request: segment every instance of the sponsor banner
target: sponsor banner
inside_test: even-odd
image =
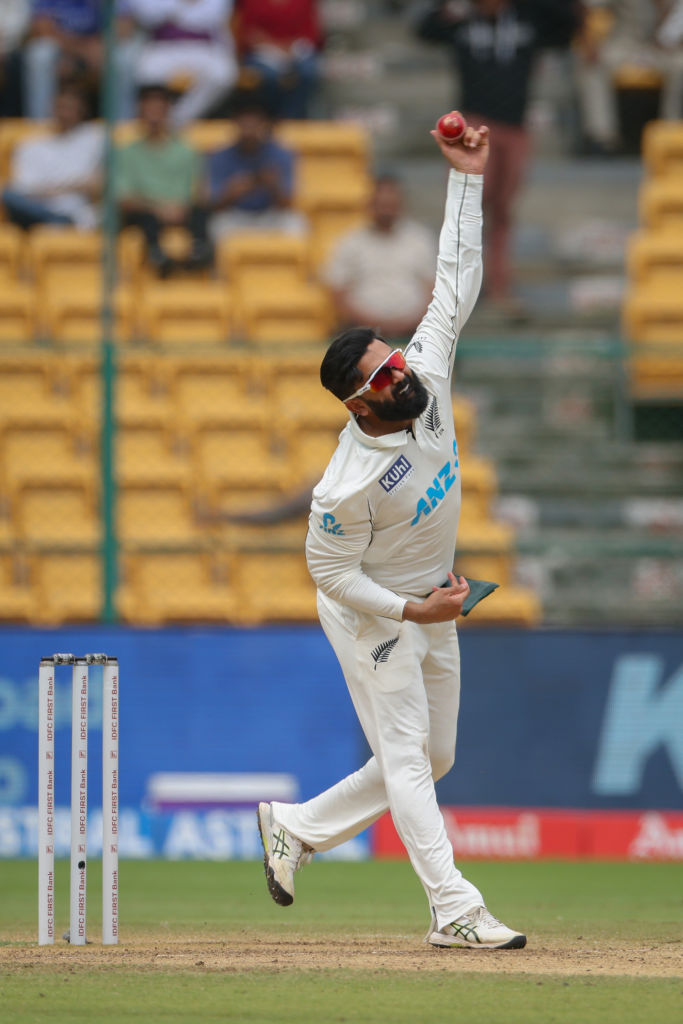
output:
[[[443,817],[456,859],[530,859],[547,858],[641,860],[683,860],[683,813],[663,811],[630,811],[626,812],[509,808],[442,807]],[[381,858],[407,858],[405,849],[397,834],[390,816],[386,813],[372,828],[372,848],[375,856]]]
[[[119,854],[121,858],[149,859],[156,858],[202,860],[262,860],[263,852],[256,821],[256,806],[205,810],[181,810],[173,812],[156,812],[127,807],[121,809],[119,821]],[[0,858],[38,857],[38,815],[36,806],[0,807]],[[70,852],[70,809],[66,806],[56,806],[54,821],[54,856],[66,858]],[[368,832],[359,836],[333,850],[316,856],[326,859],[345,860],[365,860],[370,854]],[[88,816],[88,852],[91,857],[101,856],[102,832],[101,810],[95,808]]]

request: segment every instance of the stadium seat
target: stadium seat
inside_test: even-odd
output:
[[[128,622],[149,625],[170,622],[197,621],[239,621],[242,602],[226,557],[217,556],[201,549],[189,551],[167,551],[128,553],[123,558],[123,582],[117,602],[120,613]]]
[[[201,426],[242,426],[251,424],[255,427],[265,426],[273,414],[267,403],[268,372],[254,374],[253,360],[209,358],[202,361],[198,358],[190,362],[181,358],[171,363],[171,388],[177,416],[183,430],[190,432]]]
[[[635,287],[654,288],[665,291],[670,290],[675,291],[680,290],[683,283],[683,238],[679,232],[663,231],[643,231],[635,233],[629,240],[627,251],[627,267],[629,276]]]
[[[33,611],[34,601],[24,560],[13,552],[2,550],[0,554],[0,621],[20,621],[25,622],[31,620]]]
[[[322,425],[314,429],[304,428],[292,431],[290,438],[290,465],[293,480],[299,481],[303,484],[308,481],[312,486],[321,478],[330,459],[335,450],[343,424],[342,426],[326,430]]]
[[[329,196],[316,194],[302,201],[302,208],[308,217],[311,225],[311,240],[313,263],[317,268],[321,268],[327,263],[335,246],[345,234],[367,222],[367,202],[357,195],[346,196],[340,195]]]
[[[8,494],[13,494],[27,484],[81,485],[86,488],[94,486],[96,467],[92,451],[87,448],[81,439],[75,439],[69,427],[52,425],[48,426],[23,424],[6,428],[3,433],[0,451],[0,478]]]
[[[321,386],[319,375],[303,377],[299,375],[285,374],[278,376],[276,371],[274,379],[275,400],[278,416],[290,426],[297,428],[303,426],[335,429],[339,433],[348,420],[348,412],[343,404]]]
[[[285,443],[282,439],[273,437],[267,431],[246,425],[241,428],[202,426],[196,431],[193,441],[195,464],[200,479],[209,491],[219,484],[229,484],[235,490],[257,487],[282,489],[287,486],[289,478]]]
[[[43,294],[43,331],[52,340],[59,343],[96,344],[101,338],[103,329],[102,320],[102,308],[103,296],[99,275],[95,274],[74,279],[70,286],[64,279],[53,279]],[[127,285],[120,285],[115,290],[113,297],[114,327],[113,335],[116,342],[128,342],[133,338],[135,304],[133,294]]]
[[[470,615],[458,619],[458,628],[484,626],[519,627],[533,627],[539,625],[542,619],[542,606],[536,593],[528,588],[505,584],[477,605]]]
[[[33,288],[26,283],[2,279],[0,283],[0,344],[4,345],[23,344],[33,340],[36,332],[35,312],[36,298]]]
[[[33,575],[38,593],[32,616],[32,621],[53,625],[69,622],[94,621],[100,617],[103,599],[102,578],[102,560],[98,551],[83,551],[76,550],[65,552],[43,551],[33,557]]]
[[[664,288],[645,286],[630,290],[622,306],[624,332],[632,341],[667,345],[673,354],[675,347],[683,342],[683,289]]]
[[[459,574],[494,581],[501,585],[510,583],[512,563],[514,536],[512,528],[505,524],[491,521],[474,521],[464,517],[460,524],[456,548],[455,571]]]
[[[644,129],[642,139],[642,150],[643,160],[648,173],[651,177],[680,176],[683,171],[683,120],[655,120],[647,123]]]
[[[652,178],[645,181],[640,187],[638,196],[639,214],[641,222],[645,228],[652,231],[671,232],[679,232],[683,227],[683,176],[667,176],[662,178]]]
[[[136,424],[127,426],[121,425],[117,433],[116,444],[116,474],[119,485],[141,484],[160,485],[178,483],[189,488],[192,472],[192,468],[187,451],[177,438],[171,438],[166,425],[145,424],[141,425]]]
[[[260,344],[307,344],[324,342],[328,336],[332,323],[331,307],[327,293],[323,288],[312,284],[302,284],[295,287],[273,288],[267,291],[249,292],[240,297],[240,313],[247,341]]]
[[[348,121],[288,121],[280,123],[276,132],[277,140],[296,152],[296,196],[299,203],[324,190],[330,181],[367,182],[370,151],[368,133],[361,124]]]
[[[18,226],[8,223],[0,223],[0,282],[17,282],[24,266],[25,252],[25,234]]]
[[[128,544],[184,544],[191,545],[202,539],[203,529],[195,518],[190,490],[183,482],[167,482],[158,485],[145,481],[123,485],[119,490],[117,504],[117,527],[121,540]]]
[[[101,272],[102,246],[102,235],[95,231],[88,232],[66,227],[56,229],[52,226],[36,226],[28,233],[27,250],[28,268],[33,278],[41,289],[48,282],[52,274],[59,273],[62,280],[70,274],[76,276],[85,269],[93,276],[99,276]]]
[[[76,410],[68,394],[52,387],[58,371],[54,361],[45,353],[37,357],[33,352],[24,357],[13,354],[0,355],[0,433],[15,425],[75,426]]]
[[[461,455],[469,452],[472,446],[476,425],[476,412],[474,404],[468,397],[459,394],[452,398],[452,409],[458,448]]]
[[[172,281],[146,285],[142,291],[139,327],[141,335],[145,340],[165,345],[184,345],[191,346],[198,343],[226,343],[231,335],[231,299],[224,283],[199,279],[191,281]]]
[[[310,246],[307,239],[282,233],[268,232],[246,232],[228,236],[218,243],[216,251],[216,265],[219,275],[240,291],[244,288],[257,289],[267,288],[275,284],[279,286],[307,281],[310,269]]]
[[[317,621],[317,602],[316,589],[309,574],[303,552],[297,553],[265,552],[244,552],[239,555],[237,563],[237,573],[241,583],[244,618],[255,623],[270,621]]]
[[[89,483],[56,486],[42,483],[26,485],[22,488],[13,503],[17,534],[23,541],[47,545],[97,545],[100,535],[100,525],[92,487]]]
[[[460,459],[462,487],[462,505],[466,515],[488,518],[489,514],[490,503],[497,492],[497,478],[495,465],[491,460],[468,453]]]

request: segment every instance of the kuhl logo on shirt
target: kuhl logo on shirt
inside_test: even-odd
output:
[[[378,480],[385,492],[389,493],[411,473],[413,469],[412,465],[405,455],[401,455],[389,468],[385,474]]]

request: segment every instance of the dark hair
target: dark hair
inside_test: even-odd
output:
[[[327,350],[320,367],[320,377],[323,387],[330,391],[343,402],[356,388],[363,375],[358,368],[358,363],[371,343],[374,339],[385,340],[370,327],[354,327],[343,332],[333,340]]]
[[[137,99],[139,103],[150,97],[155,97],[162,98],[171,103],[176,97],[176,93],[166,85],[160,82],[146,83],[140,86],[137,91]]]

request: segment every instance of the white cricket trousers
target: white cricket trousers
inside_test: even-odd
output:
[[[321,624],[338,658],[359,720],[374,755],[363,767],[304,804],[274,804],[275,817],[290,832],[317,850],[328,850],[359,833],[389,809],[396,828],[424,889],[439,928],[484,902],[480,893],[457,869],[435,793],[434,782],[449,770],[454,760],[460,685],[460,660],[455,622],[422,626],[356,612],[318,592],[318,608]]]

